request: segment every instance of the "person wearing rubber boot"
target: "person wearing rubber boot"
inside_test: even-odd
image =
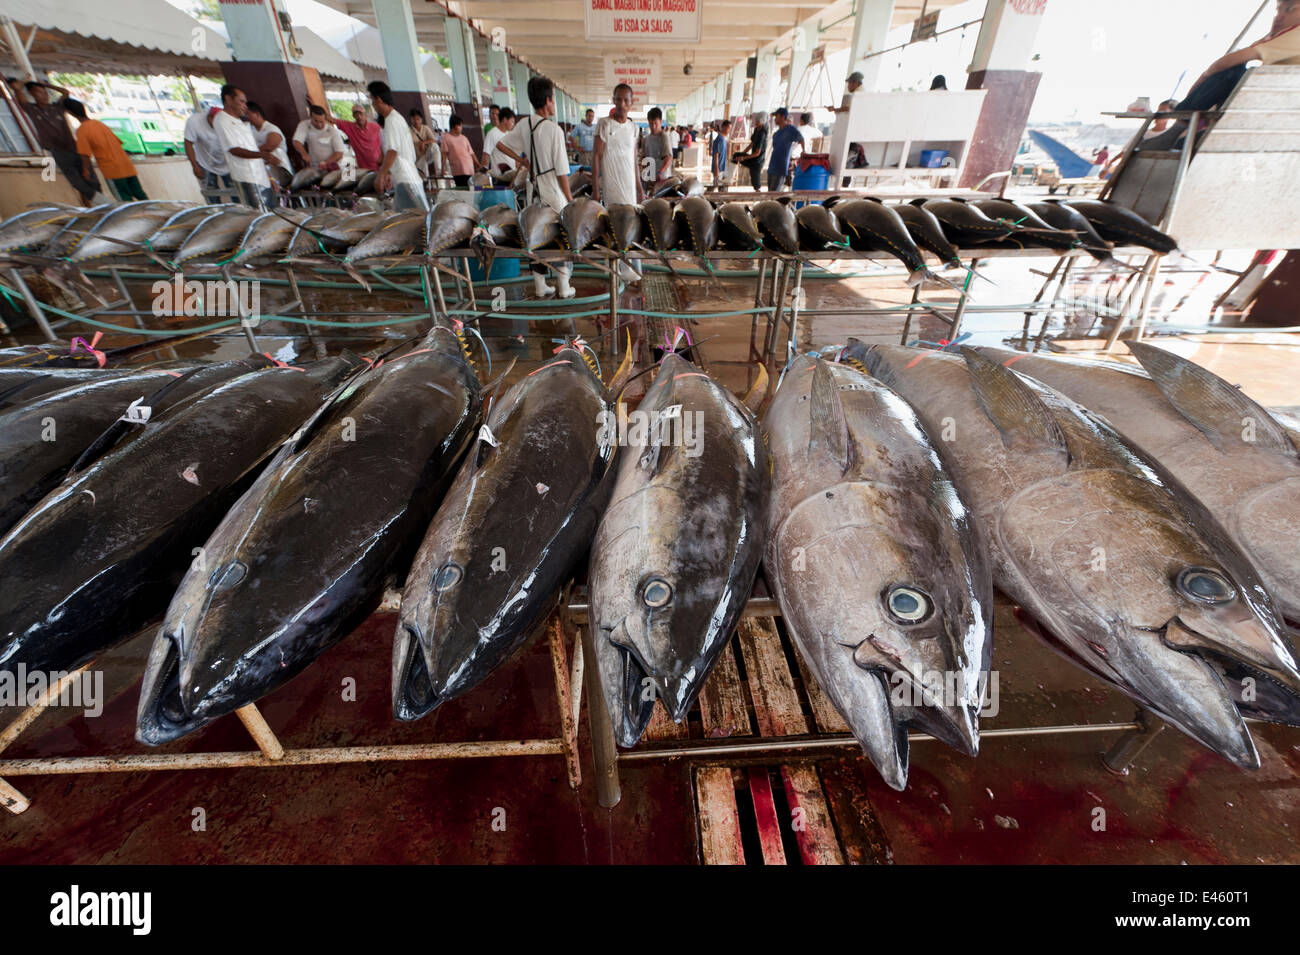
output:
[[[613,89],[614,108],[610,116],[601,118],[595,126],[592,168],[593,199],[607,205],[640,205],[643,198],[643,188],[638,175],[637,164],[638,127],[628,116],[633,100],[631,85],[620,83]],[[619,265],[619,276],[626,282],[640,282],[639,261],[635,269],[623,261]]]
[[[535,113],[518,124],[497,144],[497,150],[527,170],[529,202],[544,202],[559,214],[572,199],[569,183],[570,170],[564,132],[553,119],[556,109],[553,83],[545,77],[535,76],[528,81],[528,97]],[[570,283],[572,262],[552,265],[556,275],[558,292],[545,282],[546,266],[532,265],[537,297],[546,297],[554,293],[564,300],[576,295]]]

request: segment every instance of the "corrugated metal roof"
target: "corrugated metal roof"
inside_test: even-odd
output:
[[[225,40],[217,33],[163,0],[0,0],[0,15],[7,16],[19,25],[114,42],[125,46],[157,51],[183,57],[215,61],[228,60],[230,56]]]

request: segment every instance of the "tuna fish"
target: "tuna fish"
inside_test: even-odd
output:
[[[289,187],[291,191],[301,191],[312,187],[319,183],[323,177],[321,171],[314,167],[309,167],[300,170],[294,174]]]
[[[1052,648],[1237,765],[1256,769],[1260,760],[1235,701],[1248,691],[1246,685],[1226,686],[1216,661],[1226,659],[1293,694],[1300,688],[1300,670],[1279,632],[1266,590],[1246,558],[1190,494],[1102,420],[1066,398],[966,348],[960,356],[893,346],[874,346],[861,357],[868,369],[911,403],[929,433],[942,435],[945,462],[988,539],[996,586],[1036,618]]]
[[[807,203],[795,213],[800,247],[807,251],[819,251],[831,248],[848,248],[848,238],[840,229],[834,213],[823,205],[816,203]]]
[[[171,215],[158,228],[145,242],[149,250],[158,254],[169,252],[175,252],[200,223],[212,217],[239,207],[229,205],[203,205],[184,209]]]
[[[609,215],[601,204],[589,198],[579,197],[566,205],[560,217],[562,234],[566,247],[573,252],[582,252],[591,245],[602,240],[608,243],[609,229]]]
[[[1072,232],[1062,232],[1055,229],[1025,205],[1011,200],[995,198],[976,200],[969,203],[989,217],[1013,227],[1014,233],[1009,239],[1023,246],[1041,247],[1064,252],[1079,247],[1081,237]]]
[[[932,277],[920,249],[912,238],[910,231],[898,212],[878,201],[870,199],[858,199],[839,203],[834,206],[834,212],[854,249],[884,251],[899,259],[910,272],[908,284],[914,286]]]
[[[265,213],[242,207],[237,207],[208,218],[199,223],[181,244],[173,259],[173,265],[179,267],[189,262],[204,258],[214,258],[223,259],[234,253],[240,240],[254,220]]]
[[[1106,261],[1112,258],[1110,251],[1111,245],[1101,237],[1089,220],[1077,210],[1061,202],[1046,202],[1028,203],[1028,208],[1054,228],[1074,232],[1078,238],[1080,245],[1099,261]]]
[[[384,361],[352,382],[287,443],[203,545],[204,562],[191,567],[173,598],[150,655],[139,704],[136,738],[151,745],[174,739],[262,697],[295,676],[358,624],[377,605],[386,575],[403,572],[479,422],[479,384],[450,328],[436,327],[417,349]]]
[[[616,204],[608,207],[612,243],[615,250],[619,252],[627,252],[642,242],[644,224],[641,211],[637,206],[625,204]]]
[[[678,240],[678,226],[672,205],[662,198],[653,198],[645,201],[642,207],[650,248],[660,252],[666,252],[675,248]]]
[[[551,207],[541,203],[527,205],[518,215],[522,247],[530,252],[557,247],[561,238],[560,215]]]
[[[750,212],[763,238],[765,247],[774,252],[793,255],[799,252],[798,230],[794,212],[785,204],[771,200],[760,200],[752,205]]]
[[[70,223],[85,215],[86,210],[59,206],[31,208],[0,223],[0,253],[21,252],[36,252],[44,247]]]
[[[719,242],[725,248],[738,251],[750,251],[762,247],[763,237],[747,208],[740,202],[726,202],[717,209],[717,223]]]
[[[431,256],[435,256],[447,250],[467,247],[478,220],[479,211],[473,204],[457,200],[438,203],[429,214],[425,251]]]
[[[77,244],[67,259],[79,265],[99,259],[112,258],[142,253],[146,250],[145,242],[178,213],[192,210],[192,204],[172,201],[147,200],[140,202],[125,203],[103,217]]]
[[[1283,426],[1236,387],[1203,368],[1157,346],[1130,341],[1129,347],[1149,373],[1093,360],[1028,355],[1000,349],[980,349],[987,356],[1062,393],[1102,417],[1166,469],[1208,509],[1252,561],[1284,616],[1300,625],[1300,549],[1295,545],[1300,531],[1300,453]]]
[[[358,362],[332,357],[303,368],[271,368],[238,377],[191,401],[99,459],[48,495],[0,540],[0,669],[12,670],[22,663],[30,670],[72,670],[139,629],[164,609],[178,579],[202,553],[194,553],[275,448],[318,408],[322,400]]]
[[[113,423],[145,423],[190,397],[267,363],[262,358],[248,361],[210,364],[187,372],[167,369],[142,370],[120,375],[108,375],[54,391],[0,414],[0,535],[6,531],[61,482],[74,463]]]
[[[618,464],[612,497],[593,541],[589,578],[592,629],[597,667],[616,738],[624,747],[635,745],[648,725],[656,693],[675,720],[682,721],[735,627],[751,591],[762,554],[765,504],[770,480],[768,456],[750,412],[702,371],[675,354],[668,355],[626,430],[626,446]]]
[[[699,196],[691,196],[684,199],[677,205],[676,214],[679,220],[678,232],[686,239],[688,248],[698,256],[705,256],[717,246],[719,228],[715,211],[711,203]]]
[[[585,555],[611,489],[616,442],[602,384],[576,349],[564,347],[555,358],[516,384],[495,404],[491,416],[428,529],[406,583],[395,640],[393,667],[394,713],[398,719],[412,720],[478,685],[531,635],[554,605],[556,592],[571,576]]]
[[[312,217],[306,210],[288,209],[266,214],[253,220],[239,241],[237,251],[231,260],[231,264],[248,264],[256,260],[280,255],[286,251],[291,240],[302,224]]]
[[[977,753],[981,676],[988,670],[991,651],[992,580],[984,547],[958,494],[911,407],[880,382],[848,367],[804,355],[791,364],[763,422],[773,461],[772,491],[767,508],[766,576],[782,608],[785,625],[822,686],[890,787],[904,789],[908,771],[907,725],[913,724],[973,757]]]
[[[1155,228],[1137,213],[1115,203],[1089,199],[1069,200],[1068,205],[1086,217],[1104,239],[1122,245],[1137,245],[1160,254],[1168,254],[1178,250],[1177,241]]]
[[[889,205],[900,216],[918,247],[934,254],[946,265],[962,267],[962,260],[958,250],[948,239],[938,218],[931,212],[917,205],[909,203]]]
[[[916,200],[916,204],[937,217],[950,240],[961,246],[1004,240],[1016,231],[1007,223],[992,219],[970,204],[959,200],[943,199]]]

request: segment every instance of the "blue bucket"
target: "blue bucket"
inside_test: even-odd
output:
[[[830,173],[824,166],[814,165],[807,169],[796,172],[792,180],[792,189],[796,191],[822,191],[828,189]]]
[[[520,259],[513,257],[500,256],[493,260],[490,276],[485,276],[481,267],[475,259],[470,258],[470,273],[473,281],[493,281],[520,277]],[[481,210],[500,204],[508,205],[512,209],[517,208],[515,191],[507,189],[489,189],[479,191],[476,195],[476,206]]]

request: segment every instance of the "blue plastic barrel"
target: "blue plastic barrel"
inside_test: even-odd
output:
[[[812,165],[807,169],[796,172],[792,180],[792,187],[794,191],[822,191],[828,189],[830,174],[828,169],[820,165]]]
[[[513,208],[517,208],[515,191],[508,189],[485,189],[476,193],[477,207],[481,210],[501,203]],[[500,256],[493,260],[490,276],[486,277],[487,281],[516,278],[521,274],[519,258]],[[470,258],[470,274],[474,281],[485,281],[485,276],[476,259]]]

